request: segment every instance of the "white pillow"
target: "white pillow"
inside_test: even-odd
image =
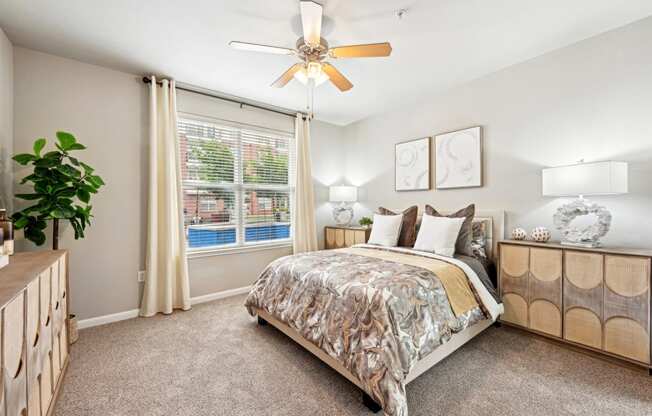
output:
[[[394,215],[384,215],[374,214],[372,230],[368,242],[370,244],[374,244],[389,247],[396,247],[399,239],[403,216],[402,214]]]
[[[457,238],[465,218],[459,218],[439,217],[428,215],[423,215],[421,224],[417,238],[414,247],[415,250],[431,252],[444,256],[452,257],[454,255]]]

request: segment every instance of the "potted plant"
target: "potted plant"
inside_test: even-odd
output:
[[[59,220],[68,220],[73,228],[75,239],[83,238],[85,229],[90,223],[92,206],[90,204],[91,195],[96,193],[105,184],[101,177],[97,175],[92,167],[71,155],[73,151],[85,150],[85,146],[78,142],[72,134],[65,132],[57,132],[56,150],[41,154],[47,142],[45,138],[39,138],[33,144],[33,153],[16,154],[13,159],[22,166],[33,165],[33,171],[22,179],[20,185],[31,184],[33,192],[15,194],[17,198],[33,202],[33,204],[11,216],[15,229],[24,229],[25,238],[39,246],[44,244],[46,240],[44,231],[47,227],[47,221],[53,221],[52,249],[58,249],[59,227]]]
[[[360,227],[361,226],[364,228],[370,228],[373,223],[372,219],[369,217],[365,217],[367,216],[363,217],[359,220]]]
[[[59,227],[59,220],[68,220],[73,227],[75,239],[83,238],[85,229],[90,223],[92,206],[90,204],[91,195],[96,193],[105,184],[101,177],[95,174],[92,167],[72,156],[71,152],[85,149],[84,145],[80,144],[72,134],[64,132],[57,132],[56,150],[41,154],[47,142],[44,138],[37,139],[33,146],[33,154],[27,153],[17,154],[12,158],[22,166],[33,165],[33,171],[21,180],[20,185],[31,184],[33,193],[16,193],[17,198],[33,202],[33,204],[13,214],[12,219],[15,229],[24,229],[25,238],[39,246],[44,244],[46,240],[44,231],[47,227],[47,221],[52,220],[53,224],[52,249],[58,249]],[[67,321],[71,344],[75,342],[78,336],[76,315],[70,314]]]

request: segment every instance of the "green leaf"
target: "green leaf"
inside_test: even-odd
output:
[[[40,156],[40,154],[41,150],[45,147],[46,143],[46,139],[44,138],[38,138],[34,143],[33,148],[35,155]]]
[[[26,165],[30,162],[36,160],[36,156],[35,156],[31,154],[24,153],[22,154],[18,154],[14,156],[13,157],[13,161],[14,160],[21,165]]]
[[[44,218],[39,217],[36,221],[33,226],[34,227],[41,230],[45,230],[47,227],[47,223]]]
[[[76,143],[76,141],[75,137],[71,134],[66,132],[61,132],[61,131],[56,133],[56,135],[62,150],[66,151],[70,149],[72,145]]]
[[[21,229],[30,223],[29,218],[29,217],[24,216],[14,222],[14,228],[17,229]]]
[[[29,200],[36,200],[42,197],[44,195],[40,194],[16,194],[15,197],[20,199]]]
[[[30,174],[22,179],[20,182],[21,185],[26,183],[29,181],[34,181],[34,180],[39,178],[39,176],[34,174]]]
[[[97,188],[101,187],[101,186],[105,185],[105,184],[101,177],[97,175],[90,175],[88,178],[92,185],[93,185]]]
[[[76,158],[69,156],[68,157],[69,161],[75,166],[80,166],[80,163],[77,158]]]
[[[76,195],[76,189],[73,187],[66,187],[65,189],[59,190],[54,194],[58,197],[71,197]]]
[[[61,152],[55,151],[51,151],[46,153],[41,157],[49,159],[55,159],[59,160],[61,158],[62,154]]]
[[[59,164],[59,162],[57,159],[49,158],[41,158],[35,162],[35,166],[40,167],[47,168],[51,168]]]
[[[86,174],[91,174],[94,172],[94,168],[82,162],[80,162],[80,164],[83,168]]]
[[[56,170],[64,175],[72,178],[77,179],[81,178],[81,171],[69,165],[56,165]]]
[[[61,209],[55,209],[50,212],[50,215],[54,218],[63,219],[67,219],[66,213]]]
[[[93,194],[97,193],[97,189],[93,186],[84,184],[82,184],[81,183],[80,188],[90,193],[94,193]]]
[[[87,148],[83,145],[79,143],[74,143],[70,145],[67,150],[83,150]]]
[[[38,246],[42,245],[46,242],[46,237],[43,231],[37,228],[31,227],[31,226],[25,228],[25,232],[24,233],[26,238],[29,240],[33,242]]]
[[[90,201],[90,194],[89,192],[85,190],[80,188],[81,189],[78,189],[76,194],[77,196],[82,202],[87,203]]]

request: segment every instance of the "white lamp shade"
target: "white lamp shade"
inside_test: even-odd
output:
[[[357,188],[353,186],[331,186],[329,189],[329,202],[357,202]]]
[[[624,194],[628,192],[628,164],[624,162],[606,161],[605,162],[583,163],[575,165],[547,168],[542,170],[542,190],[543,196],[574,196]]]

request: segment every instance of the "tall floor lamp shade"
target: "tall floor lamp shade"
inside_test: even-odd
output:
[[[604,207],[586,200],[584,196],[624,194],[628,192],[628,166],[627,162],[604,161],[606,162],[581,163],[574,165],[542,169],[542,190],[543,196],[558,197],[566,197],[571,196],[580,198],[569,203],[562,205],[553,216],[554,225],[562,232],[562,244],[590,247],[600,247],[600,239],[608,233],[613,215]],[[572,223],[578,216],[593,215],[597,217],[596,222],[584,228],[573,227]]]
[[[357,188],[353,186],[331,186],[329,189],[329,202],[338,203],[340,204],[333,207],[333,218],[338,225],[349,225],[354,215],[351,204],[357,202]]]

